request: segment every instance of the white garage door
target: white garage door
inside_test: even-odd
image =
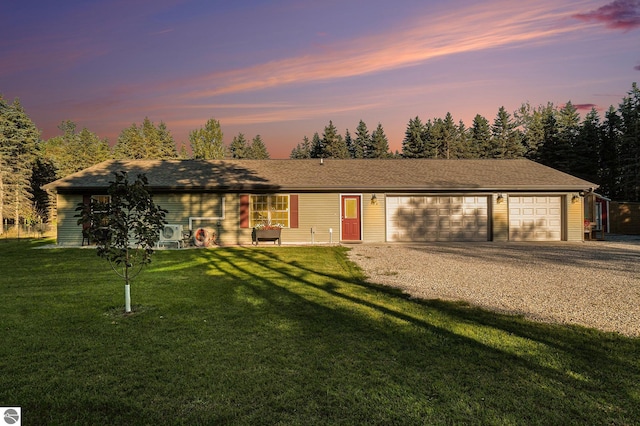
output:
[[[450,196],[444,195],[424,196],[418,195],[416,196],[386,196],[387,232],[387,241],[409,242],[432,241],[488,241],[488,196]]]
[[[510,196],[508,200],[509,206],[509,230],[510,240],[515,241],[561,241],[561,196]]]

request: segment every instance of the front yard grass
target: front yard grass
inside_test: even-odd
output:
[[[518,317],[491,313],[460,303],[410,300],[400,292],[366,283],[360,271],[346,259],[345,247],[272,247],[158,251],[152,263],[131,285],[134,314],[124,315],[123,283],[91,249],[31,249],[43,243],[0,239],[0,270],[2,297],[0,361],[0,406],[22,406],[23,424],[385,424],[637,424],[640,420],[640,340],[583,328],[530,322]]]

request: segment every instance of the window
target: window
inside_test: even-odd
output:
[[[250,198],[250,226],[253,227],[259,224],[270,225],[274,225],[278,224],[284,227],[289,227],[289,195],[252,195]]]
[[[108,195],[92,195],[91,197],[91,201],[92,205],[97,206],[101,206],[108,205],[110,202],[110,196]]]
[[[97,215],[98,219],[101,223],[101,225],[106,225],[108,222],[108,218],[102,216],[107,214],[109,205],[111,200],[109,195],[92,195],[90,199],[92,212]]]

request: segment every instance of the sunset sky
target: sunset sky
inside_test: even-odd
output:
[[[0,3],[0,94],[9,102],[18,97],[45,140],[60,133],[56,126],[68,119],[114,144],[122,130],[148,117],[157,124],[164,121],[178,144],[188,144],[189,131],[202,127],[210,117],[220,121],[227,145],[240,131],[249,140],[259,133],[273,158],[285,158],[304,136],[320,135],[330,119],[343,135],[347,128],[353,134],[361,118],[372,132],[381,122],[393,150],[399,150],[409,118],[418,116],[424,121],[450,113],[470,127],[475,114],[481,114],[492,123],[501,105],[511,112],[527,101],[534,106],[551,102],[560,106],[570,99],[583,114],[594,106],[602,113],[611,105],[617,106],[635,81],[640,81],[640,0],[590,1],[544,0],[529,1],[397,0],[274,0],[270,1],[150,0],[19,0]]]

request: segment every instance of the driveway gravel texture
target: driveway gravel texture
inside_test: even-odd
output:
[[[416,244],[400,243],[350,245],[349,258],[362,268],[369,281],[401,289],[412,297],[422,299],[460,300],[492,311],[522,315],[531,320],[558,323],[575,324],[636,337],[640,337],[640,236],[612,236],[606,241],[587,241],[579,243],[562,242],[554,243],[445,243],[441,242]]]

